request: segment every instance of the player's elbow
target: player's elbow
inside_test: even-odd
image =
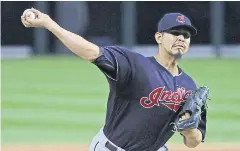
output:
[[[99,56],[99,51],[85,49],[83,52],[77,53],[75,53],[83,59],[83,60],[91,62],[95,61]]]

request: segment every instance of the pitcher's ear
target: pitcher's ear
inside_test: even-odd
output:
[[[155,34],[155,39],[158,44],[161,44],[162,43],[162,39],[163,33],[157,32]]]

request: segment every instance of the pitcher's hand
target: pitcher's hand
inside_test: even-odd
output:
[[[36,18],[31,18],[24,14],[21,16],[21,20],[24,26],[28,28],[28,27],[32,27],[47,28],[50,24],[52,21],[52,20],[48,15],[41,12],[33,8],[31,8],[31,10],[36,16]]]

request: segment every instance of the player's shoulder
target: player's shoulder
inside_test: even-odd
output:
[[[187,80],[189,84],[191,84],[195,87],[197,87],[197,85],[193,76],[192,76],[188,73],[184,71],[181,69],[182,73],[183,74],[185,79]]]
[[[99,48],[102,49],[112,51],[126,52],[132,52],[131,49],[123,46],[114,45],[111,45],[107,46],[103,46]]]
[[[113,53],[118,53],[123,55],[127,57],[132,57],[130,58],[134,57],[132,58],[136,57],[147,58],[141,54],[137,52],[132,51],[131,48],[126,47],[122,46],[114,45],[112,46],[104,46],[99,48],[103,51],[109,51]]]
[[[112,51],[129,51],[129,49],[125,47],[121,46],[114,45],[111,45],[107,46],[102,46],[99,48]]]

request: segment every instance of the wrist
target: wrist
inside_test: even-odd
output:
[[[56,23],[57,22],[54,22],[50,17],[48,18],[47,19],[44,25],[44,28],[48,29],[50,31],[53,29]]]
[[[191,129],[183,132],[180,134],[184,136],[184,138],[191,140],[201,140],[202,136],[202,134],[196,127],[195,129]]]
[[[184,131],[180,133],[184,138],[184,143],[187,147],[192,148],[193,148],[200,144],[202,139],[202,134],[196,127],[195,129],[191,129],[186,131]]]

